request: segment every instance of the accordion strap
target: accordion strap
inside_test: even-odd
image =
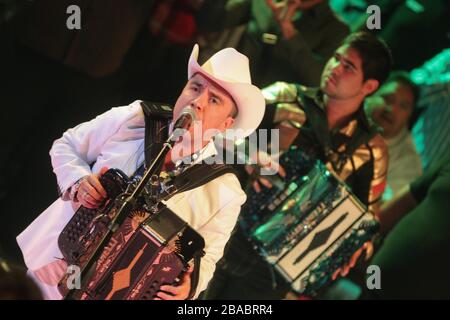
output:
[[[332,137],[327,123],[324,119],[323,110],[316,106],[313,99],[301,93],[301,89],[297,89],[301,98],[304,103],[302,104],[315,136],[324,152],[325,161],[330,161],[331,164],[336,172],[341,172],[342,168],[345,163],[361,145],[368,142],[376,133],[376,132],[370,125],[365,115],[363,105],[357,110],[353,116],[353,119],[357,119],[358,123],[355,131],[345,144],[345,150],[337,162],[331,160],[331,154],[334,153],[340,154],[335,149],[338,147],[333,145]]]
[[[230,165],[222,164],[212,164],[210,165],[202,163],[203,164],[198,164],[188,169],[177,177],[174,181],[175,192],[170,194],[169,198],[178,193],[184,192],[201,186],[227,173],[231,173],[236,174],[235,170]],[[199,250],[194,253],[193,259],[194,263],[193,270],[191,274],[191,288],[188,297],[190,300],[195,294],[197,289],[199,278],[201,259],[205,253],[203,250]]]
[[[168,105],[154,102],[142,101],[141,104],[145,117],[145,143],[144,141],[145,149],[145,165],[148,167],[152,161],[157,155],[168,137],[168,132],[167,128],[172,118],[172,107]],[[159,167],[157,171],[161,169]]]
[[[208,164],[203,163],[194,165],[190,168],[189,168],[174,179],[173,185],[176,191],[170,194],[170,197],[178,193],[185,192],[201,186],[227,173],[231,173],[236,174],[235,170],[229,165],[223,164]]]

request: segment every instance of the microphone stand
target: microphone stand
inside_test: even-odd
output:
[[[108,230],[101,241],[97,246],[91,257],[81,271],[80,275],[82,284],[80,289],[73,288],[69,290],[64,299],[69,300],[74,298],[74,294],[79,290],[84,291],[87,284],[86,279],[90,279],[96,268],[96,263],[102,254],[104,249],[110,241],[113,235],[127,218],[129,213],[133,208],[146,185],[151,178],[155,173],[160,164],[164,161],[166,156],[173,146],[175,142],[175,134],[176,130],[174,130],[164,144],[161,150],[144,174],[142,178],[130,196],[123,201],[114,218],[110,222],[108,226]]]

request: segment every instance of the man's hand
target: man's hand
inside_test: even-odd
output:
[[[353,268],[361,255],[365,250],[365,261],[369,260],[373,253],[374,249],[372,241],[368,241],[364,243],[364,245],[353,254],[349,262],[349,263],[338,269],[334,272],[332,276],[332,280],[336,280],[340,274],[343,277],[347,276],[347,275],[352,267]]]
[[[280,21],[282,18],[286,9],[287,4],[287,0],[286,1],[278,2],[274,2],[274,0],[266,0],[266,3],[273,13],[273,17],[278,21]]]
[[[76,197],[78,202],[83,206],[90,209],[94,209],[99,207],[99,206],[107,196],[107,194],[105,190],[99,181],[99,177],[105,173],[109,168],[103,167],[98,174],[92,174],[87,176],[83,178],[78,189]]]
[[[293,17],[296,12],[302,5],[302,0],[288,0],[286,5],[284,2],[278,3],[274,3],[274,0],[266,0],[267,4],[271,9],[275,18],[279,25],[284,38],[288,40],[294,36],[297,32],[292,22]]]
[[[161,286],[159,291],[155,300],[183,300],[187,299],[191,288],[191,274],[193,270],[193,266],[190,266],[187,272],[184,274],[180,283],[178,286],[166,285]]]
[[[286,170],[275,160],[271,156],[264,152],[258,151],[257,158],[256,162],[258,167],[265,170],[269,171],[273,171],[274,174],[278,173],[283,179],[286,175]],[[246,171],[254,180],[252,183],[254,190],[259,193],[262,190],[260,184],[268,188],[272,188],[273,184],[269,180],[269,179],[264,177],[264,175],[259,175],[256,171],[255,166],[250,166],[248,165],[244,167]],[[265,177],[270,177],[269,175]]]

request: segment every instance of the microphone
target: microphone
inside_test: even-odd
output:
[[[196,114],[194,110],[191,106],[187,106],[185,107],[184,107],[181,113],[175,122],[173,129],[174,131],[177,129],[184,129],[188,130],[192,123],[192,122],[196,121]]]

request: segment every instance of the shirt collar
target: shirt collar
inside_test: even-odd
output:
[[[179,160],[175,163],[175,166],[178,167],[182,164],[190,166],[193,165],[201,163],[203,160],[218,154],[216,153],[218,153],[213,140],[211,139],[205,147],[204,147],[200,150],[194,153]]]
[[[364,120],[361,118],[365,115],[363,113],[362,115],[363,106],[362,104],[359,109],[355,112],[347,123],[343,126],[337,129],[336,128],[336,132],[339,132],[349,137],[351,137],[355,132],[360,122]],[[320,109],[324,111],[325,115],[325,119],[326,119],[326,115],[325,104],[323,100],[323,92],[319,89],[318,89],[314,92],[315,91],[310,92],[313,94],[314,100],[316,104]]]

